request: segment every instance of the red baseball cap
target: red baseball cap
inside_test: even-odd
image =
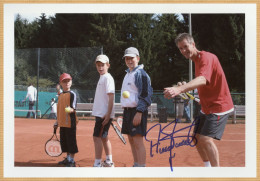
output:
[[[68,79],[72,80],[72,76],[71,78],[70,74],[64,73],[62,74],[61,74],[59,79],[61,83],[64,79]]]

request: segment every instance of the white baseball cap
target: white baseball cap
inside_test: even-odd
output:
[[[109,58],[105,55],[98,55],[96,58],[95,62],[99,62],[97,61],[104,63],[109,63]]]
[[[125,50],[123,58],[127,56],[130,57],[134,57],[139,56],[139,51],[134,47],[130,47]]]

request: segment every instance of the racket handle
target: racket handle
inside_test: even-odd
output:
[[[54,134],[56,134],[57,127],[54,127]]]

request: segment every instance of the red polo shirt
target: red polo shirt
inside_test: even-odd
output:
[[[200,99],[201,107],[202,111],[206,114],[216,113],[220,113],[225,112],[233,108],[233,103],[229,89],[224,72],[216,55],[213,54],[208,52],[202,51],[199,54],[198,59],[194,60],[195,66],[195,75],[196,77],[200,76],[204,76],[205,77],[207,82],[206,85],[198,87],[198,92]]]

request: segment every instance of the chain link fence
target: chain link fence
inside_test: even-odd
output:
[[[36,87],[38,91],[37,101],[35,106],[37,110],[41,110],[42,113],[50,107],[51,98],[56,98],[56,86],[59,82],[59,76],[64,72],[68,73],[72,76],[73,80],[72,90],[78,95],[78,102],[86,102],[93,97],[97,82],[98,82],[99,76],[95,66],[95,58],[99,55],[103,53],[102,47],[85,47],[81,48],[47,48],[25,49],[15,49],[15,110],[19,110],[15,112],[15,116],[23,116],[27,113],[20,110],[28,110],[28,102],[22,102],[26,95],[27,87],[32,83],[34,87]]]
[[[103,53],[102,47],[96,47],[92,48],[87,47],[83,48],[58,48],[24,49],[15,49],[15,100],[14,104],[15,108],[15,116],[19,116],[23,117],[26,116],[29,102],[27,101],[23,102],[27,92],[27,87],[31,82],[38,91],[38,98],[35,108],[43,114],[47,111],[51,104],[51,98],[57,98],[56,86],[58,83],[60,74],[65,72],[71,74],[73,80],[72,89],[77,95],[77,103],[93,103],[94,99],[95,91],[99,76],[94,63],[96,56]],[[157,104],[157,109],[166,108],[168,117],[176,117],[177,111],[182,111],[177,107],[179,102],[174,99],[169,100],[164,98],[163,91],[153,91],[152,102]],[[232,93],[234,105],[245,105],[245,93]],[[120,103],[120,90],[117,90],[115,94],[115,102]]]

